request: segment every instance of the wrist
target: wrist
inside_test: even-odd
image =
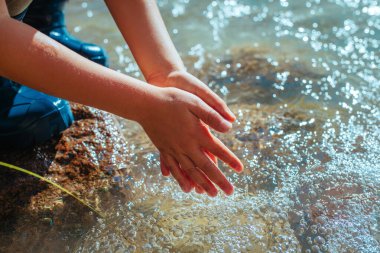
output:
[[[137,122],[141,125],[148,120],[153,117],[161,107],[162,103],[165,99],[165,94],[164,89],[152,85],[146,86],[149,86],[145,88],[144,96],[141,98],[141,102],[139,108],[137,109],[135,114],[133,120]]]
[[[147,83],[157,86],[164,87],[169,87],[172,79],[179,76],[183,75],[187,73],[186,69],[183,65],[181,66],[174,67],[169,70],[151,73],[146,78]]]

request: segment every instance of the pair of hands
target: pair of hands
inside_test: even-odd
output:
[[[165,76],[157,76],[147,79],[148,83],[158,86],[153,101],[147,102],[150,106],[139,121],[150,139],[160,152],[161,171],[164,176],[173,175],[184,192],[190,192],[194,187],[197,193],[206,193],[210,196],[216,196],[218,192],[216,185],[228,195],[233,194],[233,187],[218,167],[216,156],[237,172],[243,171],[243,165],[235,155],[217,138],[210,131],[208,126],[220,132],[226,132],[231,129],[235,117],[221,98],[214,93],[201,81],[185,71],[175,71]]]

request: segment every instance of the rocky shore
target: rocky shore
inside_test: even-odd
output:
[[[0,161],[6,162],[34,172],[50,179],[76,194],[96,208],[100,207],[100,195],[110,193],[115,186],[113,178],[127,166],[125,159],[125,142],[112,115],[96,109],[73,103],[72,108],[75,118],[73,125],[57,137],[44,144],[23,151],[5,150],[0,150]],[[41,239],[61,241],[63,249],[65,239],[60,237],[70,230],[70,236],[77,236],[76,231],[80,233],[92,225],[96,217],[88,208],[53,186],[25,174],[1,167],[0,172],[0,252],[8,251],[5,249],[10,247],[14,250],[22,252],[24,248],[18,248],[18,245],[24,245],[25,241],[29,241],[30,251],[52,252],[48,249],[41,249],[37,242],[41,242]],[[15,233],[24,236],[15,240],[15,236],[9,237]],[[55,225],[54,234],[50,228]],[[21,244],[19,240],[25,240]]]

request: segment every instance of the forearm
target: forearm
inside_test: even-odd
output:
[[[141,115],[150,93],[153,87],[145,83],[101,66],[86,59],[70,50],[41,33],[26,25],[10,18],[2,17],[0,21],[0,75],[4,76],[18,82],[49,94],[105,110],[130,119],[135,120]]]
[[[130,0],[126,1],[110,0],[105,1],[123,36],[128,44],[144,76],[147,80],[158,75],[164,75],[176,70],[183,70],[184,66],[167,31],[155,1],[153,0]]]

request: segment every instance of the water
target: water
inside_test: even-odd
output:
[[[218,135],[242,160],[246,169],[244,173],[238,175],[222,167],[237,189],[233,196],[212,198],[194,193],[188,194],[182,193],[174,180],[160,177],[158,154],[140,127],[132,122],[119,119],[129,148],[127,156],[129,163],[123,178],[115,178],[126,197],[114,196],[107,211],[108,219],[100,221],[84,236],[68,243],[68,251],[91,252],[380,252],[379,210],[380,174],[380,73],[379,69],[380,12],[379,1],[368,0],[250,1],[163,0],[158,2],[169,31],[189,70],[205,82],[228,102],[238,118],[233,130],[225,135]],[[121,38],[102,1],[71,1],[68,8],[69,24],[75,35],[105,46],[111,56],[111,67],[138,78],[142,78],[128,48]]]

